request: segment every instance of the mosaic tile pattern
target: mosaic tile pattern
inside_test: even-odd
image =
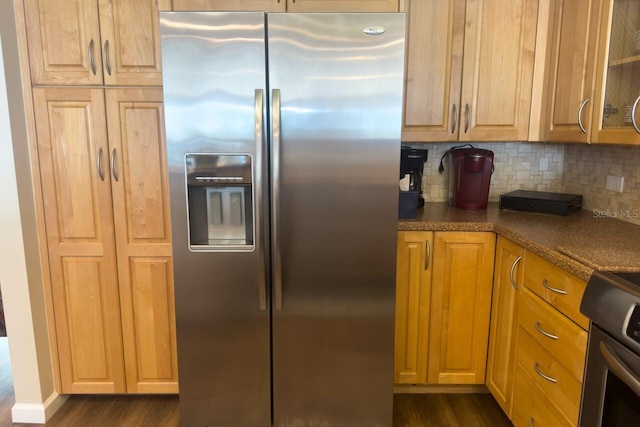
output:
[[[640,146],[606,146],[578,144],[508,143],[474,143],[474,147],[492,150],[494,154],[495,171],[492,177],[489,196],[489,201],[498,201],[500,194],[520,189],[542,191],[583,194],[583,210],[591,211],[599,218],[615,218],[640,225]],[[418,148],[425,148],[429,150],[428,159],[424,169],[423,182],[423,192],[426,202],[447,202],[448,180],[447,173],[439,174],[438,169],[441,156],[450,148],[459,144],[431,143],[429,144],[406,144]],[[606,175],[624,176],[623,193],[612,192],[605,189]]]
[[[491,181],[489,196],[489,201],[498,201],[499,195],[511,191],[520,189],[542,191],[561,191],[564,151],[564,145],[560,144],[525,143],[473,143],[474,147],[494,151],[494,163],[495,169]],[[423,179],[423,194],[427,202],[440,202],[447,201],[448,183],[448,176],[446,172],[439,174],[438,169],[441,157],[448,149],[461,144],[430,143],[432,144],[406,144],[416,148],[425,148],[429,150],[427,163],[425,165]]]
[[[640,146],[622,146],[574,145],[565,145],[564,168],[562,179],[562,192],[583,194],[583,210],[589,210],[599,217],[606,218],[616,218],[633,223],[640,224]],[[612,192],[605,189],[607,175],[624,176],[623,193]]]

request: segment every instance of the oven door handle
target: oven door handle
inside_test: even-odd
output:
[[[636,395],[640,396],[640,381],[629,368],[614,352],[606,343],[600,341],[599,346],[600,351],[610,368]]]

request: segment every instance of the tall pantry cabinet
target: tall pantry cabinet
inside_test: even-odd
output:
[[[37,158],[40,177],[50,274],[49,280],[61,393],[174,393],[178,392],[171,244],[161,82],[158,9],[171,9],[169,0],[64,0],[53,2],[42,0],[23,0],[35,119]]]

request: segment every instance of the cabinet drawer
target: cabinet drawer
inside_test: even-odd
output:
[[[574,378],[572,374],[559,363],[554,357],[535,341],[524,328],[519,327],[517,363],[533,380],[539,386],[542,391],[570,421],[577,424],[578,418],[582,383]]]
[[[535,383],[523,367],[518,366],[516,370],[516,374],[514,389],[514,398],[513,411],[511,420],[515,427],[548,426],[567,427],[574,426],[554,405]]]
[[[587,339],[587,333],[566,317],[533,294],[525,290],[521,294],[519,316],[519,324],[536,341],[544,348],[558,361],[580,382],[583,378]]]
[[[527,252],[525,264],[524,283],[527,287],[559,310],[587,331],[589,324],[589,320],[579,312],[580,303],[587,283],[534,254]]]

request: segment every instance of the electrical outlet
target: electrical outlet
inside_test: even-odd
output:
[[[623,192],[624,177],[622,177],[611,175],[607,175],[606,184],[606,189],[610,191],[621,193]]]

